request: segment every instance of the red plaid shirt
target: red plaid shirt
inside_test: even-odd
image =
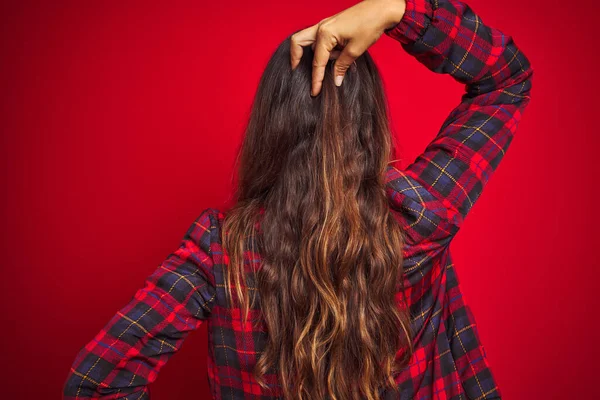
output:
[[[405,285],[413,319],[415,352],[410,364],[396,376],[402,399],[500,399],[500,392],[489,367],[472,312],[463,299],[452,260],[449,245],[507,150],[530,98],[533,71],[528,60],[509,36],[485,24],[468,5],[458,0],[409,0],[402,21],[385,33],[400,42],[402,48],[435,73],[447,73],[466,87],[460,104],[452,110],[436,136],[417,159],[403,171],[390,165],[386,174],[388,199],[407,235],[405,250]],[[206,321],[209,333],[208,374],[211,393],[214,399],[277,398],[281,394],[275,374],[266,376],[273,391],[264,393],[252,378],[251,371],[266,341],[265,332],[251,330],[250,322],[242,328],[240,309],[228,309],[224,293],[223,267],[228,261],[222,250],[218,234],[224,214],[217,209],[207,208],[191,225],[177,250],[168,256],[133,297],[76,356],[64,386],[64,399],[149,399],[149,385],[172,355],[178,351],[187,335]],[[261,256],[247,252],[247,257],[257,263]],[[382,392],[381,399],[392,399],[394,394]],[[250,312],[250,319],[257,317],[256,312]]]

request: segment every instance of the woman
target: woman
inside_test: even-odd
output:
[[[204,210],[186,232],[180,247],[168,256],[137,293],[77,355],[64,387],[65,399],[106,398],[148,399],[150,384],[166,361],[179,349],[187,335],[206,321],[209,325],[209,383],[214,399],[400,399],[501,398],[468,306],[463,301],[448,247],[508,148],[530,96],[533,69],[511,37],[483,23],[468,5],[458,0],[365,0],[286,39],[272,56],[261,79],[239,157],[239,177],[234,206],[226,212],[211,208]],[[425,151],[403,171],[393,166],[393,144],[383,88],[377,68],[366,50],[384,34],[400,42],[401,47],[433,72],[448,74],[465,87],[465,92]]]

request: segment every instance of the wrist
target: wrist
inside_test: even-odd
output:
[[[385,17],[385,26],[384,30],[388,30],[394,28],[402,19],[404,15],[406,8],[406,0],[386,0],[384,9]]]

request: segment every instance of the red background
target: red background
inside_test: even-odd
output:
[[[276,45],[292,32],[353,5],[354,1],[304,1],[300,3],[259,1],[187,2],[16,1],[2,4],[0,22],[2,210],[2,307],[3,323],[1,396],[8,399],[58,398],[74,356],[131,297],[144,280],[179,243],[191,221],[206,207],[222,208],[229,197],[234,158],[260,74]],[[597,44],[597,2],[520,1],[468,1],[485,22],[513,36],[535,68],[532,96],[510,150],[453,243],[454,258],[464,294],[472,309],[497,382],[506,399],[568,399],[591,398],[598,354],[597,234],[598,212],[591,195],[598,182],[597,130],[591,131],[598,111]],[[461,96],[464,87],[445,75],[435,75],[401,50],[400,44],[385,36],[371,48],[384,78],[405,165],[422,151]],[[206,379],[206,329],[204,324],[166,365],[151,388],[155,399],[203,398],[208,395]]]

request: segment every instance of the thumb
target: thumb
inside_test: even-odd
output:
[[[342,82],[346,72],[350,66],[355,60],[357,57],[353,51],[346,45],[335,62],[334,67],[335,85],[340,86]]]

